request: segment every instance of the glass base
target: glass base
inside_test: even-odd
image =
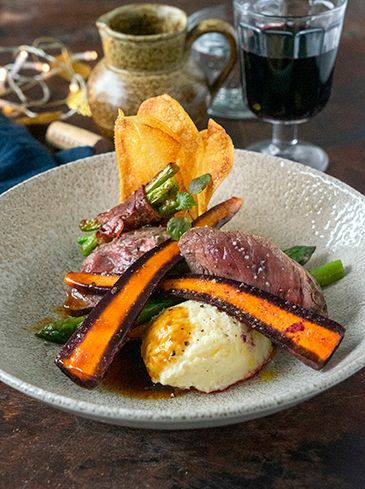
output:
[[[251,145],[246,148],[247,150],[283,158],[298,162],[323,172],[328,168],[329,160],[327,153],[319,147],[300,140],[295,144],[289,145],[284,148],[280,148],[274,144],[272,140],[263,140],[265,141],[260,141]]]
[[[208,114],[211,116],[236,120],[247,119],[251,119],[255,117],[249,110],[243,100],[242,92],[241,88],[221,88],[213,100],[208,110]]]

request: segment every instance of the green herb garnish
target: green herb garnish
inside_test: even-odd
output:
[[[178,192],[176,196],[176,201],[177,205],[176,210],[178,211],[191,209],[193,207],[197,206],[197,204],[193,196],[188,192]]]
[[[182,235],[191,228],[191,223],[188,218],[177,217],[173,217],[168,221],[167,226],[167,231],[172,240],[179,240]]]
[[[192,180],[189,186],[189,191],[190,193],[195,195],[200,193],[201,192],[208,186],[212,179],[211,174],[207,173],[200,176]]]

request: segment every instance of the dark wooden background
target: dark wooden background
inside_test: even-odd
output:
[[[261,489],[365,489],[365,369],[346,381],[315,398],[287,411],[259,420],[224,428],[179,432],[142,431],[105,425],[75,417],[50,408],[15,391],[4,385],[0,386],[1,425],[0,488],[106,488],[234,489],[238,488]],[[326,148],[331,160],[329,172],[365,194],[365,1],[350,0],[337,66],[332,98],[325,110],[301,129],[301,136]],[[41,35],[50,35],[60,38],[75,50],[97,49],[100,54],[100,44],[94,21],[101,14],[124,2],[109,0],[0,0],[0,45],[5,46],[26,43]],[[232,135],[236,148],[270,135],[270,128],[259,122],[221,122]],[[170,1],[189,12],[221,2],[202,0]],[[76,116],[74,122],[93,129],[92,122]],[[42,129],[33,127],[33,132],[41,137]]]

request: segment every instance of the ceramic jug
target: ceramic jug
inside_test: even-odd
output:
[[[157,4],[130,4],[118,8],[100,17],[96,23],[103,45],[104,57],[93,70],[88,80],[88,98],[94,120],[103,134],[109,137],[113,136],[114,124],[119,108],[128,116],[136,113],[140,104],[147,98],[167,93],[179,101],[197,124],[206,114],[207,105],[227,77],[237,61],[237,51],[234,31],[231,25],[219,19],[205,19],[189,30],[187,16],[185,12],[175,7]],[[195,63],[190,55],[192,43],[199,37],[208,32],[219,32],[228,39],[230,47],[230,55],[222,71],[211,84],[207,81],[200,67]]]

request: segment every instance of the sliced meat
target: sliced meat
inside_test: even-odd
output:
[[[133,231],[124,233],[118,238],[111,242],[100,245],[84,260],[81,271],[89,273],[104,274],[121,274],[133,263],[146,252],[168,239],[166,228],[162,227],[147,227]]]
[[[179,243],[180,249],[192,272],[210,274],[232,279],[246,283],[278,296],[293,303],[323,314],[326,313],[326,304],[320,287],[306,270],[282,252],[275,244],[264,238],[239,232],[227,232],[206,228],[194,228],[184,234]]]
[[[102,295],[94,294],[89,294],[83,293],[79,291],[75,288],[67,287],[66,296],[64,303],[64,308],[70,316],[81,316],[86,314],[94,307],[95,307],[102,297]]]
[[[122,234],[120,237],[110,242],[101,245],[85,259],[80,270],[83,272],[107,275],[109,274],[120,275],[133,263],[145,253],[169,238],[165,227],[148,227]],[[100,301],[102,295],[86,294],[82,293],[73,288],[67,288],[67,295],[64,306],[70,315],[82,315],[86,313]]]
[[[101,227],[98,233],[98,237],[101,241],[103,238],[107,241],[120,235],[121,231],[128,231],[135,230],[147,225],[163,223],[164,218],[152,207],[147,198],[144,186],[142,186],[133,193],[123,202],[109,210],[98,215],[96,219],[100,222]]]

